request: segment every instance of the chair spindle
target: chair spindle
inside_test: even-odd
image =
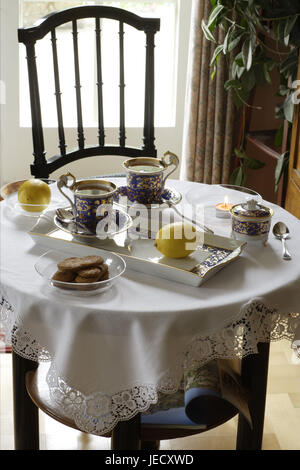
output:
[[[29,86],[31,107],[32,125],[33,149],[34,162],[31,166],[33,175],[37,177],[41,176],[40,172],[43,172],[43,168],[46,164],[46,153],[44,147],[44,140],[42,123],[40,101],[38,77],[36,64],[35,41],[31,41],[26,44],[26,57],[28,65]]]
[[[151,31],[146,31],[146,64],[145,87],[145,106],[144,127],[143,148],[147,149],[151,152],[155,151],[154,140],[155,140],[154,135],[154,47],[155,49],[154,38],[155,32]]]
[[[125,142],[126,138],[125,131],[125,92],[124,69],[124,26],[123,22],[119,22],[119,39],[120,61],[120,86],[119,84],[120,90],[120,120],[119,139],[120,147],[125,147]]]
[[[85,140],[84,136],[82,118],[81,94],[80,74],[79,67],[78,39],[77,21],[73,19],[72,24],[73,41],[74,53],[74,57],[75,79],[76,98],[77,110],[77,118],[78,124],[77,128],[78,138],[78,143],[79,149],[84,149],[84,140]]]
[[[102,69],[102,65],[101,42],[101,29],[100,18],[95,18],[96,28],[95,30],[96,34],[96,49],[97,71],[97,84],[96,82],[98,93],[98,135],[99,147],[103,147],[105,143],[104,123],[103,110],[103,90]]]
[[[61,95],[59,74],[57,46],[56,32],[54,28],[51,32],[52,51],[53,59],[53,64],[55,87],[55,92],[57,112],[59,142],[59,144],[61,155],[65,155],[66,153],[65,132],[64,134],[63,117],[62,110]]]

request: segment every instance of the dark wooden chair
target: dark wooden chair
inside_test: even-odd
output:
[[[39,409],[58,421],[70,427],[78,429],[74,421],[65,415],[63,411],[50,400],[48,386],[45,378],[47,366],[26,359],[13,352],[13,378],[14,420],[15,448],[19,450],[39,449],[39,422],[38,413]],[[152,425],[143,421],[143,415],[139,415],[128,421],[122,421],[118,423],[110,435],[105,436],[111,438],[111,448],[115,450],[152,449],[158,449],[160,440],[184,437],[200,433],[221,425],[236,415],[238,411],[233,407],[226,407],[222,410],[217,408],[207,418],[207,428],[205,429],[197,423],[188,429],[178,419],[178,425],[166,426],[166,421]],[[269,343],[258,343],[258,353],[247,356],[242,360],[241,369],[241,377],[243,385],[249,392],[249,405],[252,421],[252,429],[243,415],[239,414],[236,445],[236,450],[257,450],[261,449],[263,433],[266,393],[268,373]]]
[[[120,422],[117,426],[121,430],[122,442],[118,442],[120,438],[114,431],[104,437],[112,437],[112,449],[119,449],[121,447],[125,450],[137,445],[137,439],[142,449],[159,449],[159,444],[161,440],[166,440],[185,437],[201,433],[218,426],[233,418],[239,412],[236,408],[228,403],[216,399],[209,408],[209,414],[200,413],[198,422],[189,420],[186,416],[184,406],[171,409],[163,409],[168,407],[168,403],[159,411],[155,410],[154,415],[141,414],[129,421],[130,426],[134,425],[134,430],[136,427],[136,433],[128,433],[128,422]],[[71,428],[78,429],[76,423],[57,405],[51,400],[48,386],[46,380],[46,376],[49,365],[45,364],[40,364],[37,369],[27,372],[26,377],[26,388],[29,396],[37,408],[41,410],[54,419]],[[177,395],[181,403],[184,399],[184,392],[180,390]],[[197,417],[197,408],[193,414]],[[167,395],[161,399],[169,399]],[[156,419],[151,420],[152,416]],[[125,427],[126,431],[122,431]]]
[[[128,157],[138,157],[142,156],[155,157],[157,153],[154,142],[154,38],[156,33],[160,28],[160,19],[154,18],[143,18],[125,10],[116,7],[98,6],[82,6],[52,13],[48,15],[31,27],[22,28],[18,29],[18,40],[26,46],[30,96],[32,123],[33,151],[34,161],[31,167],[31,174],[39,178],[48,178],[51,173],[64,165],[83,158],[101,155],[118,155]],[[143,145],[134,147],[126,146],[124,55],[124,24],[127,24],[146,34],[141,34],[141,39],[146,42],[144,120]],[[109,19],[119,23],[119,89],[120,99],[119,122],[119,145],[113,146],[106,143],[104,125],[102,68],[101,55],[101,19]],[[88,18],[94,19],[95,26],[98,116],[98,142],[93,146],[85,146],[84,125],[82,117],[81,83],[80,76],[78,40],[78,20]],[[77,113],[77,133],[78,149],[67,151],[63,118],[56,33],[56,28],[70,21],[72,25],[75,81],[75,94]],[[44,137],[41,110],[38,75],[35,46],[37,41],[45,37],[50,32],[52,47],[52,57],[48,60],[53,62],[53,66],[58,128],[58,135],[60,154],[51,156],[46,159],[46,150],[44,144]]]

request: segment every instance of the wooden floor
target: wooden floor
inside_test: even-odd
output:
[[[300,450],[300,360],[296,358],[290,347],[289,343],[284,341],[271,344],[271,350],[265,423],[263,445],[263,449],[270,450]],[[62,425],[40,412],[40,448],[44,450],[96,450],[103,449],[108,450],[110,446],[110,439],[92,436],[73,430]],[[234,419],[215,429],[199,435],[187,438],[161,442],[161,450],[171,450],[175,449],[188,450],[230,450],[235,448],[235,442],[237,419]],[[13,433],[11,364],[11,354],[0,354],[0,406],[0,450],[10,450],[14,448]]]

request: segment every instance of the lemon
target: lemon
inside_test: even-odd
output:
[[[196,230],[194,226],[188,223],[178,222],[174,222],[176,223],[169,224],[162,227],[157,234],[155,242],[156,247],[164,256],[172,258],[183,258],[187,256],[191,253],[195,251],[196,234]]]
[[[39,179],[29,179],[21,185],[18,191],[18,200],[21,206],[25,211],[32,212],[40,212],[44,210],[50,202],[51,198],[51,191],[49,186],[43,181]]]

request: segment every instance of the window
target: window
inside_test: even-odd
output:
[[[123,8],[144,17],[157,17],[161,19],[161,30],[155,36],[155,127],[170,127],[175,125],[176,89],[176,60],[178,20],[178,0],[102,1],[71,1],[20,0],[20,26],[31,26],[35,21],[52,12],[75,6],[99,4]],[[135,103],[133,107],[125,107],[127,113],[125,117],[126,127],[143,127],[144,66],[145,56],[145,33],[126,25],[124,29],[125,79],[125,102]],[[119,94],[118,71],[119,63],[118,36],[118,22],[103,19],[101,27],[102,31],[102,54],[105,127],[119,127]],[[94,20],[78,20],[79,40],[79,51],[81,75],[83,115],[84,127],[97,127],[97,101]],[[75,88],[71,23],[57,28],[57,43],[64,125],[68,127],[76,127]],[[50,34],[37,43],[36,50],[43,124],[47,127],[57,127],[52,60]],[[31,123],[25,46],[20,44],[19,66],[20,74],[20,127],[30,127]],[[133,46],[139,45],[132,54]],[[143,35],[142,39],[137,40],[138,35]]]

